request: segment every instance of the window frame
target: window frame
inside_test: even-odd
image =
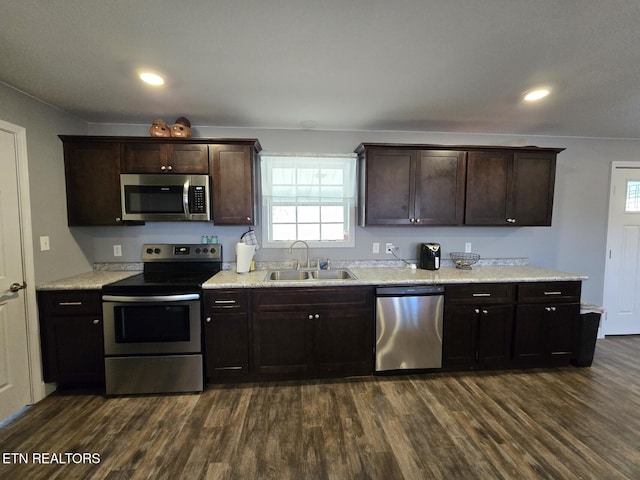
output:
[[[297,240],[303,240],[312,248],[355,248],[355,232],[357,208],[357,156],[353,154],[284,153],[260,152],[259,156],[260,168],[260,181],[262,248],[286,248],[293,242]],[[341,197],[334,202],[323,200],[316,202],[301,202],[297,200],[274,202],[272,196],[265,192],[270,186],[265,187],[266,182],[272,182],[272,174],[265,165],[264,159],[274,157],[280,159],[288,158],[292,159],[299,158],[305,162],[312,161],[315,169],[323,159],[352,161],[353,165],[343,167],[344,172],[350,171],[351,175],[343,174],[343,181],[342,185],[343,191],[350,191],[350,195]],[[272,240],[273,223],[272,218],[272,209],[273,205],[294,206],[342,206],[344,214],[343,228],[347,235],[347,240],[307,240],[303,238],[297,238],[286,240]],[[296,237],[298,237],[298,225],[306,223],[297,219],[292,224],[296,226]],[[295,170],[309,168],[304,163],[298,166],[292,165]],[[320,218],[318,223],[322,229],[322,218]],[[272,164],[271,168],[279,168]],[[350,184],[344,185],[350,180]],[[352,178],[345,178],[352,175]],[[329,224],[333,222],[323,222]]]

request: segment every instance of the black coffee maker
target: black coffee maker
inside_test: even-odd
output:
[[[421,269],[432,270],[438,270],[440,267],[440,263],[441,249],[440,244],[436,243],[422,243],[420,246],[420,263],[419,265]]]

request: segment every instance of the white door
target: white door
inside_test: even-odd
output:
[[[604,306],[606,313],[602,321],[602,333],[606,335],[619,334],[640,334],[640,162],[612,162],[607,241],[604,294]]]
[[[25,292],[22,288],[25,279],[23,262],[21,218],[19,204],[16,137],[13,132],[7,130],[0,125],[0,306],[0,422],[32,401],[28,346]]]

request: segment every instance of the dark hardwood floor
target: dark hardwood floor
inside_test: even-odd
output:
[[[640,336],[599,339],[592,368],[453,374],[436,374],[211,386],[202,394],[106,398],[100,395],[53,394],[0,428],[0,479],[361,479],[640,479]],[[83,463],[73,463],[84,457],[72,453],[98,454]],[[8,454],[23,454],[24,463]],[[65,463],[41,464],[56,459]]]

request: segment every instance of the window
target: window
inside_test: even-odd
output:
[[[345,247],[354,246],[354,234],[356,198],[356,155],[309,155],[261,154],[262,199],[263,217],[263,243],[265,247],[284,247],[296,240],[304,240],[312,246],[332,246]]]
[[[640,212],[640,181],[627,181],[627,188],[626,197],[625,212]]]

